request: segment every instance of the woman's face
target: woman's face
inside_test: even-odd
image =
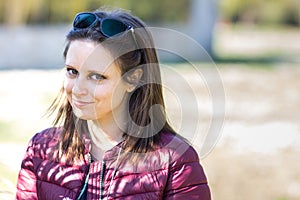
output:
[[[71,42],[69,49],[66,56],[66,76],[64,84],[64,88],[66,92],[68,101],[72,104],[73,111],[77,117],[86,120],[97,120],[100,122],[110,122],[114,120],[114,116],[120,116],[124,111],[128,92],[132,86],[128,83],[122,80],[120,69],[113,61],[114,60],[109,51],[104,48],[103,46],[87,40],[76,40]]]

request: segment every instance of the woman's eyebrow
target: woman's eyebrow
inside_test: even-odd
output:
[[[87,71],[85,72],[90,73],[94,73],[102,75],[106,75],[107,74],[107,70],[101,70],[101,71],[94,69],[87,69]],[[80,67],[74,66],[70,64],[65,64],[65,68],[72,68],[76,70],[79,70]]]
[[[92,73],[103,74],[103,75],[107,73],[104,71],[92,70],[88,70],[89,73]]]
[[[65,64],[65,68],[72,68],[76,69],[78,68],[69,64]]]
[[[103,70],[99,70],[91,68],[91,69],[86,70],[90,73],[104,74],[107,74],[108,69],[107,71],[107,69]]]

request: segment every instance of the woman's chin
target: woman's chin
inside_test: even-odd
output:
[[[78,118],[82,120],[94,120],[96,117],[89,114],[84,113],[79,111],[74,111],[74,115]]]

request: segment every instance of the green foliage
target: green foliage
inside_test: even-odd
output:
[[[299,0],[238,0],[221,0],[220,3],[220,8],[222,12],[222,16],[224,20],[229,21],[234,23],[239,22],[245,22],[265,25],[266,24],[276,25],[277,24],[300,25],[300,7]]]
[[[189,9],[193,0],[150,0],[113,0],[40,0],[12,0],[8,1],[4,0],[0,0],[0,22],[11,24],[34,23],[57,23],[70,22],[75,14],[76,13],[81,11],[92,10],[105,6],[115,8],[121,8],[132,11],[132,13],[138,16],[148,22],[156,23],[161,22],[185,22],[189,16]],[[261,24],[279,24],[300,25],[300,7],[299,0],[221,0],[217,2],[220,4],[220,15],[224,20],[235,23],[238,22],[243,22]]]
[[[189,10],[194,0],[135,0],[21,0],[0,0],[0,22],[10,24],[35,23],[59,23],[70,22],[76,13],[81,11],[92,10],[102,7],[122,8],[130,11],[147,22],[155,23],[162,22],[186,22],[189,15]],[[229,22],[245,22],[266,25],[264,24],[278,25],[276,24],[300,25],[300,5],[299,0],[219,0],[218,2],[222,19]]]
[[[276,200],[288,200],[288,198],[282,197],[283,198],[279,198]]]
[[[151,0],[153,1],[145,0],[139,0],[137,4],[137,0],[129,0],[130,4],[128,8],[132,10],[135,14],[145,20],[157,23],[158,22],[166,22],[166,21],[170,22],[183,21],[187,20],[188,15],[189,7],[190,6],[189,1],[185,0],[176,1],[174,4],[174,0]]]
[[[151,0],[153,1],[145,0],[114,0],[116,1],[108,0],[22,0],[9,0],[11,1],[0,0],[0,22],[11,24],[34,23],[57,23],[70,22],[76,13],[82,11],[95,10],[101,7],[122,8],[130,11],[146,21],[157,22],[172,21],[183,21],[187,19],[190,2],[189,0],[177,0],[175,4],[173,0]]]

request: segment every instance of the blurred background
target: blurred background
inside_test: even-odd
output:
[[[137,0],[87,0],[83,1],[77,0],[0,0],[0,199],[14,199],[15,186],[20,163],[28,142],[33,134],[51,125],[51,118],[43,116],[60,88],[63,76],[62,68],[64,62],[62,56],[64,37],[71,26],[73,17],[77,12],[96,9],[100,7],[117,7],[129,10],[151,26],[170,28],[188,35],[200,44],[212,58],[214,63],[208,61],[200,55],[190,54],[193,61],[209,70],[217,66],[222,79],[226,100],[226,110],[224,124],[219,140],[210,154],[201,159],[207,175],[214,200],[293,200],[300,199],[300,118],[300,4],[299,0],[274,0],[270,1],[256,0]],[[204,128],[210,121],[212,116],[205,116],[211,108],[208,87],[195,81],[192,87],[200,98],[200,111]],[[164,64],[172,67],[191,81],[199,76],[191,71],[188,64],[169,55],[160,54],[160,59]],[[174,48],[184,48],[184,45],[178,45],[174,40]],[[172,100],[166,103],[172,108]],[[165,77],[170,81],[176,81],[169,77]],[[165,42],[162,37],[158,42]],[[189,55],[189,47],[185,52]]]

